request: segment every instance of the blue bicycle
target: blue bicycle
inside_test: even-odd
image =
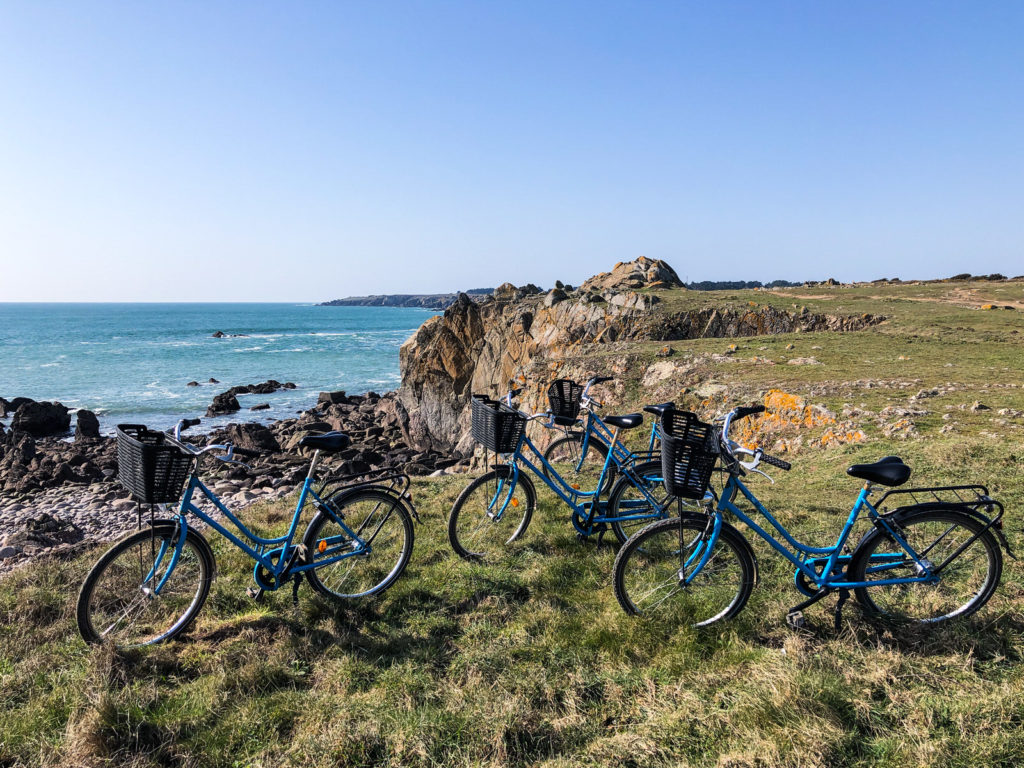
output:
[[[592,386],[611,381],[612,377],[593,377],[583,386],[569,379],[558,379],[549,386],[548,395],[551,417],[542,425],[549,429],[562,431],[563,435],[552,440],[544,451],[543,457],[548,466],[552,467],[574,488],[594,488],[604,468],[610,447],[604,436],[611,432],[597,412],[604,404],[590,393]],[[654,416],[645,451],[631,451],[620,440],[615,447],[618,463],[630,465],[636,478],[645,478],[644,486],[654,493],[660,483],[661,466],[659,417],[664,410],[674,406],[671,402],[643,407],[644,411]],[[618,464],[610,463],[601,486],[602,493],[609,493],[607,507],[609,516],[615,520],[611,527],[621,544],[639,527],[648,523],[645,519],[628,522],[616,521],[628,511],[643,508],[647,502],[634,483],[617,483]],[[545,465],[542,471],[549,473]]]
[[[763,405],[732,410],[722,421],[721,431],[698,421],[692,413],[670,410],[662,416],[664,479],[671,495],[704,500],[704,512],[680,512],[679,517],[652,523],[633,536],[619,551],[614,567],[614,590],[621,607],[629,614],[663,615],[698,627],[735,616],[744,608],[758,575],[754,553],[744,536],[723,517],[729,511],[794,565],[796,587],[808,599],[788,611],[787,620],[793,627],[803,625],[803,610],[830,594],[838,594],[835,619],[838,631],[842,606],[852,590],[866,614],[929,624],[972,614],[989,601],[1001,578],[1003,548],[1012,555],[1001,529],[1002,505],[990,497],[985,486],[973,485],[888,490],[874,505],[869,499],[878,485],[894,488],[907,482],[912,470],[897,457],[887,457],[875,463],[850,466],[846,473],[865,482],[834,546],[816,547],[800,542],[779,523],[740,479],[748,473],[762,473],[761,463],[788,471],[791,465],[758,449],[750,450],[728,439],[731,422],[765,410]],[[717,459],[728,477],[716,505],[705,493]],[[783,540],[776,538],[733,502],[738,495],[743,496]],[[873,526],[851,550],[846,546],[859,515],[865,513]],[[903,498],[913,502],[885,512],[884,502],[899,503]]]
[[[583,452],[563,463],[549,461],[525,434],[526,423],[542,419],[553,425],[553,414],[549,411],[529,415],[512,407],[512,400],[520,390],[512,390],[502,403],[477,395],[472,400],[472,430],[474,438],[486,448],[500,456],[491,470],[468,485],[454,503],[448,519],[448,538],[455,552],[466,559],[480,559],[495,555],[523,536],[532,518],[537,499],[536,489],[526,469],[549,487],[570,508],[570,519],[580,538],[598,535],[598,543],[609,528],[621,542],[628,540],[628,526],[665,517],[666,504],[659,477],[644,474],[645,466],[619,442],[619,432],[641,426],[644,416],[638,413],[587,419],[580,443],[584,448]],[[599,444],[606,446],[597,478],[585,487],[579,482],[579,471],[592,447]],[[601,498],[613,467],[618,475],[609,498],[620,502],[615,506]]]
[[[77,622],[82,638],[91,643],[110,641],[119,646],[147,645],[171,639],[189,627],[205,602],[215,570],[214,554],[204,535],[188,523],[188,514],[194,515],[254,560],[252,598],[291,584],[295,601],[303,577],[322,595],[338,600],[370,596],[384,591],[401,575],[411,556],[414,539],[412,503],[406,475],[385,470],[359,479],[345,478],[318,483],[315,474],[322,454],[345,450],[351,439],[339,432],[304,437],[299,444],[314,451],[288,530],[282,536],[262,537],[245,526],[198,477],[200,459],[207,453],[224,462],[241,464],[235,457],[256,457],[258,453],[223,443],[200,448],[181,441],[181,431],[200,422],[196,419],[179,421],[173,437],[135,424],[118,426],[119,477],[139,502],[139,530],[117,542],[100,557],[83,582],[77,605]],[[197,492],[210,501],[239,535],[193,503]],[[154,519],[153,505],[177,501],[181,497],[175,519]],[[299,541],[295,540],[299,522],[307,503],[317,510]],[[143,527],[141,503],[150,503],[150,524]]]

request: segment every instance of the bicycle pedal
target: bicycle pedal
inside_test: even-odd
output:
[[[787,625],[793,629],[804,629],[806,626],[806,621],[802,612],[803,611],[792,611],[787,613],[786,620]]]
[[[262,603],[264,595],[264,590],[261,588],[257,588],[252,586],[248,586],[246,590],[247,596],[258,603]]]

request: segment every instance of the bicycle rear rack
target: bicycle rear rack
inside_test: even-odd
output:
[[[401,496],[405,496],[411,484],[410,478],[407,473],[386,467],[360,474],[329,478],[323,481],[317,489],[318,495],[324,496],[327,489],[342,490],[352,490],[365,487],[386,485],[387,490]]]
[[[1017,559],[1002,530],[1002,520],[1005,511],[1002,503],[992,498],[987,487],[979,484],[969,485],[939,486],[915,488],[893,489],[886,491],[874,506],[881,515],[892,514],[900,510],[915,506],[940,503],[953,504],[969,508],[988,521],[985,528],[973,537],[967,544],[971,543],[989,529],[993,529],[1010,558]],[[893,509],[887,511],[882,508],[885,500],[903,495],[913,502],[909,504],[899,504]],[[994,513],[996,517],[988,517]]]

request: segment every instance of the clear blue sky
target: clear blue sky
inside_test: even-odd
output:
[[[0,4],[0,300],[318,300],[371,292],[432,292],[516,282],[573,282],[640,254],[665,259],[689,280],[938,277],[958,272],[1024,274],[1024,3],[1020,2],[510,2],[12,2]]]

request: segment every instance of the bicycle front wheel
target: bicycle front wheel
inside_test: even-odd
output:
[[[990,599],[1001,579],[1002,553],[999,543],[991,530],[984,530],[986,523],[954,507],[944,507],[911,512],[894,522],[897,533],[931,567],[939,567],[963,545],[968,545],[937,574],[935,581],[898,584],[880,584],[855,589],[856,598],[868,614],[919,623],[935,623],[972,614]],[[854,553],[849,570],[851,581],[878,581],[919,576],[918,564],[888,532],[877,527],[865,537]]]
[[[467,559],[493,559],[499,557],[511,543],[522,537],[531,521],[536,502],[536,493],[529,479],[522,475],[513,483],[508,469],[490,471],[468,485],[455,502],[449,516],[448,527],[449,540],[457,555]]]
[[[738,615],[749,599],[756,577],[756,566],[750,546],[735,528],[723,522],[718,539],[704,567],[694,574],[709,543],[710,533],[707,519],[701,516],[685,517],[653,522],[628,540],[616,556],[613,578],[615,596],[626,613],[667,619],[695,626],[703,626]]]
[[[394,496],[379,490],[368,489],[363,491],[348,493],[343,491],[327,499],[325,503],[363,543],[364,548],[328,513],[321,511],[308,526],[303,539],[309,561],[324,563],[306,571],[311,586],[322,595],[337,600],[342,600],[379,594],[393,584],[403,572],[411,556],[414,540],[413,522],[404,504]]]
[[[214,569],[213,554],[199,532],[189,529],[178,560],[162,588],[155,592],[169,569],[180,530],[174,523],[164,523],[133,533],[116,543],[100,558],[84,580],[77,602],[76,614],[79,630],[84,640],[92,644],[109,640],[119,647],[141,646],[168,640],[185,630],[199,612],[208,594]]]

